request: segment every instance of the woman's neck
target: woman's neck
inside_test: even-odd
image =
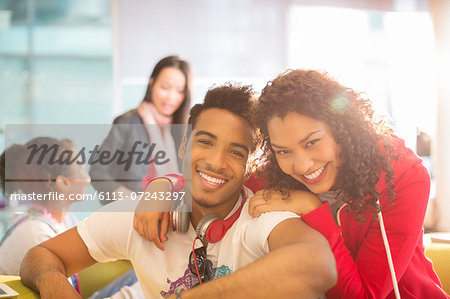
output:
[[[153,103],[144,101],[139,105],[137,109],[138,113],[143,120],[144,124],[151,124],[155,122],[157,123],[155,124],[171,124],[173,120],[173,116],[167,116],[160,113],[157,109]]]
[[[62,212],[51,212],[51,214],[53,218],[54,219],[59,223],[63,222],[64,219],[68,212],[64,211],[60,211]]]
[[[33,205],[33,208],[38,212],[54,220],[59,223],[63,222],[64,219],[68,212],[66,211],[60,211],[50,212],[48,208],[41,205]]]

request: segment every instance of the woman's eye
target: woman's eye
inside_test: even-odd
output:
[[[320,139],[316,139],[309,141],[305,146],[305,148],[307,148],[311,146],[312,146],[317,143]]]

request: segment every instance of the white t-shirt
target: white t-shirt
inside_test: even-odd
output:
[[[152,243],[141,237],[133,228],[133,212],[106,212],[117,209],[120,204],[131,204],[120,201],[106,206],[81,222],[78,228],[78,232],[85,243],[92,257],[99,262],[106,262],[121,259],[130,260],[133,266],[146,298],[158,298],[170,295],[177,289],[183,290],[192,288],[198,281],[197,277],[191,273],[188,267],[188,261],[196,234],[191,224],[187,233],[168,232],[169,240],[164,243],[165,250],[161,251]],[[267,239],[273,228],[283,221],[290,218],[300,218],[296,214],[289,212],[275,212],[265,213],[257,218],[252,218],[248,212],[248,200],[247,200],[238,219],[218,243],[207,245],[207,256],[215,270],[216,278],[233,272],[249,264],[269,252]],[[231,216],[241,203],[242,197],[230,213]],[[253,195],[250,190],[246,189],[247,199]],[[196,248],[201,247],[201,241],[196,241]]]
[[[0,274],[11,275],[19,275],[21,262],[28,250],[37,245],[76,225],[77,221],[75,217],[72,213],[68,213],[63,222],[59,223],[45,215],[39,215],[21,216],[16,220],[19,221],[24,217],[29,217],[14,228],[1,245],[0,248]]]

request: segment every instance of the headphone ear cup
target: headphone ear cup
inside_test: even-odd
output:
[[[210,229],[213,223],[221,221],[220,220],[220,218],[215,214],[209,214],[205,216],[204,216],[199,222],[196,228],[196,235],[205,243],[207,242],[214,243],[216,242],[210,242],[208,235],[209,235]]]
[[[223,238],[227,231],[229,227],[226,227],[226,224],[224,220],[217,220],[210,224],[207,230],[206,235],[206,240],[210,243],[216,243],[220,241]]]
[[[179,215],[179,219],[178,217],[179,223],[177,229],[177,231],[184,233],[185,233],[188,231],[190,222],[190,214],[187,212],[179,211],[178,213]]]
[[[190,214],[188,211],[188,206],[183,203],[181,203],[181,204],[175,207],[175,209],[171,211],[169,217],[169,221],[170,227],[173,232],[180,232],[185,233],[188,231],[190,222]]]

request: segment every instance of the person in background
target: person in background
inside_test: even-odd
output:
[[[53,237],[77,224],[75,216],[69,212],[70,205],[75,201],[68,197],[84,194],[90,182],[90,178],[83,166],[76,163],[67,164],[49,163],[51,155],[47,154],[40,164],[37,158],[33,159],[28,163],[26,162],[30,156],[33,146],[58,146],[53,159],[58,160],[64,151],[74,151],[74,144],[69,140],[59,140],[48,137],[37,137],[24,144],[15,144],[6,149],[0,157],[0,167],[1,187],[6,198],[17,196],[24,196],[35,194],[35,198],[39,195],[47,195],[51,193],[62,194],[64,199],[58,200],[33,200],[26,211],[16,219],[0,241],[0,274],[19,275],[20,265],[27,251],[38,244]],[[76,277],[72,277],[73,286],[79,287],[76,283]]]
[[[15,220],[0,240],[0,274],[9,275],[19,275],[21,262],[29,249],[77,225],[78,221],[73,213],[69,211],[71,204],[82,198],[90,182],[90,178],[83,165],[75,162],[69,163],[55,163],[51,161],[64,161],[68,152],[75,152],[74,144],[68,139],[60,140],[49,137],[37,137],[24,144],[15,144],[6,149],[0,157],[0,167],[1,187],[5,197],[13,199],[19,197],[29,199],[21,202],[30,203],[26,211]],[[111,296],[126,296],[131,288],[138,296],[142,293],[137,282],[135,273],[131,270],[89,298],[104,298],[100,295]],[[69,279],[70,283],[76,288],[77,292],[82,293],[82,286],[78,280],[78,275],[74,274]],[[43,197],[51,194],[55,195],[56,200],[37,200],[38,196]],[[49,150],[40,161],[42,153],[39,149],[48,146]],[[32,154],[33,149],[38,149],[37,155]]]
[[[353,90],[340,84],[326,74],[311,70],[290,70],[279,75],[264,88],[252,114],[254,123],[262,133],[264,154],[262,159],[264,177],[263,181],[268,182],[266,190],[258,192],[250,201],[250,214],[256,217],[268,211],[291,211],[301,215],[303,221],[326,237],[333,251],[337,263],[338,283],[326,293],[327,298],[396,298],[399,294],[403,298],[449,298],[444,291],[430,261],[424,254],[423,238],[423,223],[430,190],[430,177],[421,160],[386,126],[376,118],[370,103]],[[389,265],[389,255],[392,256],[393,267]]]
[[[176,150],[178,145],[174,140],[182,139],[172,135],[177,133],[175,129],[171,128],[170,124],[186,124],[189,109],[191,104],[192,92],[191,83],[192,79],[191,69],[188,62],[177,56],[169,56],[160,60],[154,68],[149,79],[147,88],[144,98],[137,108],[129,111],[117,117],[113,122],[113,126],[100,148],[100,152],[108,151],[113,153],[117,151],[129,152],[138,141],[137,149],[147,153],[150,144],[155,143],[158,148],[164,150],[172,162],[154,167],[153,162],[149,165],[143,163],[138,165],[134,164],[128,170],[122,165],[111,163],[104,165],[98,163],[92,165],[89,172],[92,179],[92,185],[98,192],[108,192],[107,196],[112,197],[112,193],[116,195],[120,192],[120,197],[129,197],[132,192],[137,192],[142,190],[141,182],[144,177],[152,177],[172,172],[179,172],[177,161]],[[146,126],[158,124],[162,126]]]

